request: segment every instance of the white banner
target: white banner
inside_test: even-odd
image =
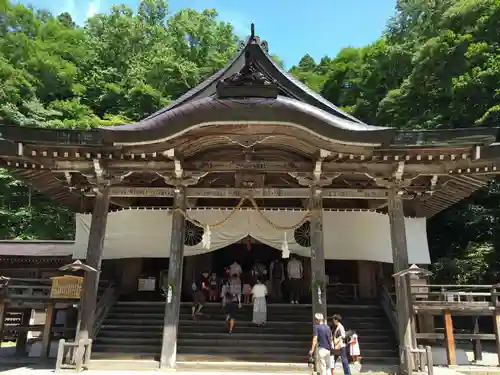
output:
[[[388,216],[371,211],[324,211],[323,220],[325,259],[354,260],[365,260],[392,263],[392,255],[390,233]],[[169,256],[172,219],[170,211],[132,209],[109,213],[104,244],[104,259],[129,258],[157,258]],[[224,225],[211,229],[211,246],[209,250],[203,248],[201,243],[194,246],[185,246],[185,255],[189,256],[217,250],[232,244],[249,235],[261,242],[274,248],[280,250],[283,242],[284,232],[273,227],[254,210],[243,210],[235,213]],[[407,239],[410,263],[429,264],[430,260],[427,238],[425,218],[406,218]],[[91,218],[91,214],[76,214],[76,236],[73,252],[74,258],[84,259],[86,254]],[[307,212],[298,210],[263,210],[264,215],[277,226],[292,226],[299,222]],[[208,209],[193,209],[188,211],[188,216],[204,224],[214,224],[229,216],[230,210]],[[309,257],[310,249],[299,245],[294,238],[294,230],[287,231],[287,239],[290,252]]]

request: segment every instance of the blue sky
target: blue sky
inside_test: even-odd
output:
[[[308,53],[317,60],[326,55],[333,56],[342,48],[347,46],[360,47],[375,41],[382,33],[388,20],[393,14],[396,0],[255,0],[247,1],[225,0],[171,0],[169,4],[172,12],[188,7],[197,9],[214,8],[219,12],[220,19],[232,23],[237,33],[243,37],[249,34],[250,23],[255,23],[256,34],[268,41],[271,53],[277,54],[285,63],[287,67],[297,63],[302,56]],[[135,10],[140,0],[19,0],[23,3],[48,10],[56,14],[67,11],[72,14],[77,23],[83,24],[87,17],[99,12],[105,12],[114,4],[124,3]]]

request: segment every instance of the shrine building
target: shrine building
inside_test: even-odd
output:
[[[252,33],[228,65],[165,107],[136,123],[81,131],[0,125],[0,166],[9,170],[13,176],[76,214],[76,240],[69,242],[0,242],[0,264],[2,275],[24,278],[29,268],[31,277],[49,277],[71,259],[78,259],[101,272],[86,275],[80,304],[82,337],[95,338],[94,355],[120,354],[126,345],[106,329],[132,333],[147,330],[141,321],[127,329],[127,314],[154,305],[157,310],[144,312],[144,318],[160,321],[150,339],[136,340],[136,347],[126,351],[131,355],[151,350],[163,367],[175,367],[179,358],[219,358],[221,347],[196,350],[196,338],[184,316],[188,315],[191,283],[202,271],[220,271],[234,261],[244,265],[251,261],[271,262],[295,256],[304,264],[304,287],[300,305],[292,308],[305,312],[304,346],[296,347],[298,362],[309,349],[311,316],[317,311],[329,316],[341,310],[344,297],[352,307],[359,301],[378,303],[380,281],[394,285],[392,275],[414,264],[425,266],[431,264],[425,221],[486,185],[496,176],[500,156],[497,129],[473,127],[445,130],[405,130],[367,124],[335,106],[284,71],[268,54],[268,44]],[[367,348],[365,358],[392,357],[398,362],[397,343],[411,345],[406,335],[406,322],[412,320],[407,305],[409,290],[396,281],[395,289],[399,326],[392,334],[395,344],[384,354]],[[97,302],[99,279],[115,280],[117,310],[110,309],[109,325],[106,319],[94,337],[92,327],[96,324],[93,313]],[[257,332],[237,321],[235,335],[272,334],[274,316],[286,321],[285,303],[291,302],[283,296],[274,315],[270,301],[268,326]],[[285,359],[285,355],[261,343],[269,361]],[[206,329],[205,340],[222,340],[219,328]],[[246,356],[224,354],[234,360],[253,360],[264,353]],[[353,307],[347,310],[353,326],[357,325]],[[26,269],[22,262],[34,264]]]

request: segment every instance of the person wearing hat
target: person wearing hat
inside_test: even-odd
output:
[[[312,356],[317,347],[318,371],[319,375],[327,375],[328,370],[331,368],[330,360],[331,362],[332,338],[332,332],[329,326],[325,322],[324,317],[322,313],[317,313],[314,315],[315,319],[314,335],[312,339],[312,344],[308,355]]]

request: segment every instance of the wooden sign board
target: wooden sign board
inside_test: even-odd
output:
[[[83,282],[84,278],[82,277],[70,275],[63,276],[51,277],[52,283],[51,294],[51,298],[58,299],[79,299],[81,296],[83,288]]]

